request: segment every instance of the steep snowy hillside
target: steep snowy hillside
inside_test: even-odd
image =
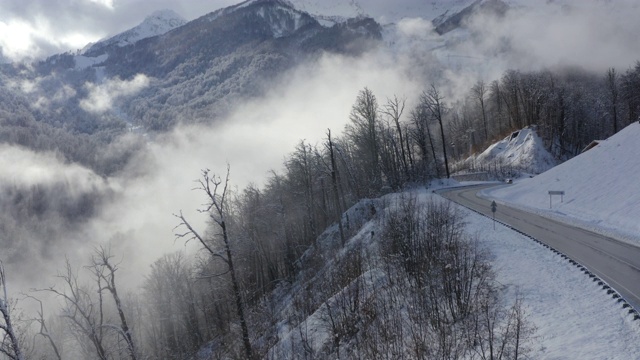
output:
[[[407,289],[393,287],[404,280],[385,261],[394,258],[385,244],[389,236],[384,224],[406,205],[407,199],[414,199],[416,206],[434,206],[442,199],[423,189],[361,202],[350,209],[344,216],[352,221],[352,236],[340,246],[337,225],[328,228],[298,262],[310,266],[290,283],[284,284],[275,291],[272,306],[277,322],[278,333],[265,358],[296,359],[298,354],[305,353],[311,358],[353,358],[355,354],[368,359],[384,353],[384,358],[414,358],[416,342],[434,352],[432,333],[419,339],[414,335],[428,327],[413,327],[416,309],[415,300]],[[588,278],[566,261],[522,235],[502,226],[494,230],[491,220],[463,209],[457,209],[464,218],[466,232],[478,235],[478,244],[487,251],[501,287],[499,294],[505,302],[511,303],[520,295],[528,324],[536,327],[535,333],[524,335],[526,358],[542,359],[591,358],[625,358],[625,354],[638,352],[640,336],[631,316]],[[205,359],[211,357],[211,349],[207,347],[198,358]],[[295,312],[305,308],[306,317],[295,317]],[[335,331],[338,327],[348,322],[348,331]],[[450,263],[446,270],[458,266]],[[429,322],[421,317],[422,324]],[[420,218],[428,218],[423,212]]]
[[[468,167],[476,168],[489,167],[507,167],[516,171],[520,171],[528,173],[539,174],[555,166],[557,162],[549,152],[545,148],[542,140],[537,134],[533,128],[524,128],[524,129],[514,132],[502,140],[490,146],[480,154],[471,157],[464,161]]]
[[[590,228],[603,228],[607,231],[614,232],[640,244],[640,194],[637,181],[640,176],[640,141],[640,123],[633,123],[615,135],[588,151],[542,174],[530,179],[525,179],[512,186],[486,192],[487,196],[494,197],[503,201],[526,207],[571,221],[578,221]],[[565,191],[563,203],[558,195],[553,200],[551,210],[548,191]]]

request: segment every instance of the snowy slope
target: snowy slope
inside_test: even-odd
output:
[[[510,167],[517,171],[523,171],[529,173],[538,174],[548,170],[555,166],[557,162],[549,152],[545,148],[542,140],[537,134],[533,128],[528,127],[514,132],[502,140],[489,146],[486,150],[479,154],[471,157],[465,160],[466,165],[476,168],[494,166]]]
[[[590,228],[602,228],[602,232],[615,232],[640,244],[640,194],[637,187],[640,174],[640,124],[634,123],[592,149],[534,178],[522,180],[513,186],[487,191],[487,195],[511,203],[529,208],[571,221],[578,221]],[[549,190],[565,191],[564,202],[554,198],[553,209],[549,209],[550,201],[548,194]]]
[[[508,295],[506,301],[513,301],[517,295],[523,298],[526,317],[536,328],[530,355],[531,359],[627,359],[629,354],[640,354],[640,330],[626,310],[587,276],[566,260],[524,236],[500,225],[494,230],[490,219],[459,207],[466,215],[467,232],[477,234],[482,247],[488,251],[498,281]],[[313,353],[322,353],[332,341],[330,330],[326,324],[326,307],[322,305],[299,325],[294,327],[280,323],[278,341],[269,353],[276,358],[296,358],[287,354],[295,349],[303,334],[307,337],[306,347]],[[317,273],[329,273],[335,265],[336,258],[357,249],[366,253],[375,253],[379,241],[373,234],[381,233],[381,221],[377,218],[362,221],[360,229],[346,244],[337,256],[323,257],[324,268]],[[370,293],[386,275],[383,268],[372,268],[362,275],[363,292]],[[368,208],[373,204],[393,204],[402,195],[392,194],[381,199],[369,200],[349,210],[350,218],[364,220],[354,213],[354,208],[361,207]],[[419,202],[444,201],[429,190],[411,190]],[[319,236],[318,248],[329,247],[326,243],[329,236]],[[281,305],[285,309],[291,309],[288,296]],[[335,302],[340,292],[326,301]],[[299,287],[304,288],[305,284],[295,284],[294,288]],[[454,185],[450,182],[444,186]]]
[[[512,295],[519,293],[523,298],[528,320],[536,324],[536,339],[530,359],[634,359],[640,352],[640,330],[637,323],[627,311],[590,278],[566,260],[524,236],[500,225],[494,231],[490,219],[472,212],[468,211],[467,224],[469,232],[477,232],[493,258],[492,263],[496,271],[497,280],[507,288]]]
[[[165,9],[157,11],[146,17],[144,21],[137,26],[117,35],[90,45],[83,52],[83,54],[94,53],[108,46],[115,45],[120,47],[132,44],[143,39],[163,34],[169,31],[185,24],[187,21],[173,11]]]
[[[187,21],[171,10],[158,10],[147,17],[142,23],[137,26],[110,38],[105,39],[93,44],[88,44],[79,54],[74,56],[75,66],[75,70],[81,70],[90,67],[98,66],[107,60],[106,48],[113,46],[121,47],[135,43],[141,40],[155,36],[161,35],[171,30],[184,25]]]

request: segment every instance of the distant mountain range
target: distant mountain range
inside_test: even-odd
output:
[[[266,92],[273,80],[307,60],[324,53],[332,53],[355,56],[383,44],[383,27],[373,19],[362,15],[367,9],[352,0],[345,8],[345,2],[298,0],[294,3],[283,0],[250,0],[211,13],[187,22],[171,10],[156,11],[136,27],[88,46],[79,52],[59,54],[33,64],[2,64],[0,70],[0,142],[15,143],[38,150],[57,150],[70,161],[81,163],[107,175],[121,167],[122,159],[110,159],[106,165],[100,149],[134,128],[144,132],[165,131],[180,123],[211,123],[222,117],[244,99],[259,96]],[[439,18],[439,25],[451,29],[463,24],[460,18],[480,7],[479,3],[501,3],[501,0],[459,1],[451,2],[449,9],[434,3],[425,17],[437,12],[453,15]],[[351,18],[341,16],[354,9],[361,15]],[[332,9],[343,11],[336,16],[323,15]],[[452,11],[471,3],[464,14]],[[314,11],[315,15],[299,9]]]

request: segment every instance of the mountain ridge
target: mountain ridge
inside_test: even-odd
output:
[[[166,9],[155,11],[149,15],[138,25],[132,28],[108,38],[104,39],[92,44],[88,44],[80,53],[90,57],[95,57],[101,55],[106,52],[105,48],[112,46],[116,46],[120,47],[132,44],[147,38],[161,35],[176,28],[184,25],[188,22],[172,10]]]

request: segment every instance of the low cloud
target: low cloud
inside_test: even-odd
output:
[[[118,78],[109,80],[103,84],[86,83],[86,87],[89,93],[88,98],[80,100],[80,107],[88,112],[95,113],[102,113],[112,109],[113,103],[119,98],[134,95],[149,85],[150,81],[148,77],[143,74],[139,74],[130,80],[122,80]]]
[[[492,15],[479,15],[471,18],[467,25],[471,34],[453,41],[452,52],[467,56],[482,58],[485,67],[510,68],[524,70],[537,70],[544,68],[568,65],[577,65],[589,70],[603,72],[609,67],[626,68],[639,59],[640,45],[637,40],[637,35],[640,31],[640,24],[637,20],[640,15],[640,4],[634,1],[624,0],[616,1],[586,0],[578,2],[551,1],[511,8],[503,19]]]
[[[291,71],[272,87],[267,96],[245,102],[225,120],[212,126],[180,126],[171,133],[151,140],[126,169],[116,176],[105,179],[80,166],[66,163],[53,154],[41,154],[10,148],[16,154],[5,152],[6,173],[0,165],[0,184],[11,181],[31,185],[61,183],[84,194],[95,190],[97,196],[104,194],[99,208],[91,217],[67,232],[29,233],[28,242],[59,244],[55,252],[44,257],[35,252],[30,262],[8,264],[14,273],[24,272],[23,266],[29,266],[44,281],[52,281],[49,276],[62,266],[67,254],[77,266],[87,263],[90,251],[98,244],[112,244],[113,253],[121,260],[122,284],[131,287],[139,286],[152,263],[165,253],[185,249],[185,244],[174,239],[173,229],[178,223],[173,214],[182,211],[199,229],[205,229],[207,217],[197,212],[204,200],[202,194],[192,190],[203,168],[207,168],[223,176],[228,162],[231,167],[231,186],[241,189],[249,183],[262,184],[270,170],[281,171],[285,157],[302,138],[308,143],[321,146],[328,127],[337,135],[348,121],[349,113],[359,91],[366,87],[373,90],[381,104],[394,95],[411,97],[420,90],[422,82],[403,66],[398,66],[398,59],[383,51],[374,51],[359,58],[327,55]],[[140,77],[128,82],[117,80],[90,89],[92,95],[84,100],[87,106],[92,102],[94,111],[106,109],[116,96],[124,96],[145,87],[149,79]],[[187,254],[196,254],[196,243],[186,247]],[[144,141],[131,135],[130,141]],[[28,279],[39,278],[31,274]]]
[[[179,223],[172,214],[182,211],[198,228],[205,229],[207,217],[196,211],[204,201],[203,194],[193,190],[202,169],[208,168],[216,174],[224,176],[229,163],[231,186],[240,190],[250,183],[261,185],[271,169],[280,172],[286,155],[294,150],[295,145],[303,139],[308,143],[321,146],[328,127],[338,135],[348,121],[349,113],[359,91],[366,86],[373,90],[381,103],[395,94],[409,96],[420,88],[420,82],[393,64],[392,58],[379,54],[370,54],[359,59],[330,55],[294,70],[272,88],[266,97],[245,102],[228,118],[212,126],[180,126],[171,133],[154,140],[122,176],[111,180],[121,192],[119,200],[104,208],[102,215],[92,222],[89,232],[99,234],[107,240],[119,238],[117,251],[125,256],[122,267],[132,284],[137,284],[147,272],[149,264],[165,253],[185,248],[184,243],[175,241],[172,229]],[[195,247],[186,249],[189,254],[195,254]]]

